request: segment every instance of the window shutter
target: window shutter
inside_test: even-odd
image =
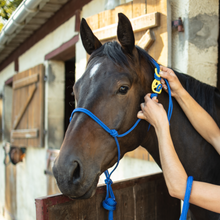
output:
[[[43,63],[37,66],[23,72],[16,74],[13,78],[13,93],[12,116],[11,144],[11,145],[16,146],[23,147],[43,147],[43,143],[44,131],[43,133],[44,125],[44,68]]]

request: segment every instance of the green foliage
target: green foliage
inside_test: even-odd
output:
[[[3,27],[4,26],[3,23],[0,22],[0,32]]]
[[[1,17],[0,22],[0,30],[1,30],[3,26],[3,22],[5,22],[9,19],[13,12],[19,5],[22,1],[23,0],[0,0],[0,19]]]

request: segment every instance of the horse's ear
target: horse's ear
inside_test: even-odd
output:
[[[118,25],[117,32],[118,39],[121,44],[124,51],[130,53],[131,55],[135,46],[135,40],[133,30],[131,24],[129,20],[123,13],[119,13],[118,15],[119,19]]]
[[[91,53],[102,46],[101,42],[98,39],[93,33],[89,26],[84,18],[83,17],[81,22],[80,29],[80,33],[83,45],[88,54],[91,55]]]

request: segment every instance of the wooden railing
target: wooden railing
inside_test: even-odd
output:
[[[114,211],[114,219],[119,220],[175,220],[179,219],[180,213],[180,201],[169,196],[165,182],[162,173],[147,176],[114,183],[112,186],[116,199],[117,203],[116,211]],[[105,197],[106,189],[104,185],[97,188],[96,194],[92,198],[85,200],[72,200],[61,194],[54,195],[35,199],[36,205],[37,220],[64,220],[68,219],[75,220],[80,220],[84,219],[89,220],[108,220],[108,212],[100,205]]]

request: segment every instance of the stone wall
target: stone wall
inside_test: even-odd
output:
[[[180,71],[188,74],[202,81],[211,85],[216,86],[217,80],[218,49],[219,15],[219,1],[210,1],[188,0],[184,1],[178,0],[170,0],[172,20],[176,20],[181,16],[184,24],[184,32],[173,31],[172,38],[172,67]]]

